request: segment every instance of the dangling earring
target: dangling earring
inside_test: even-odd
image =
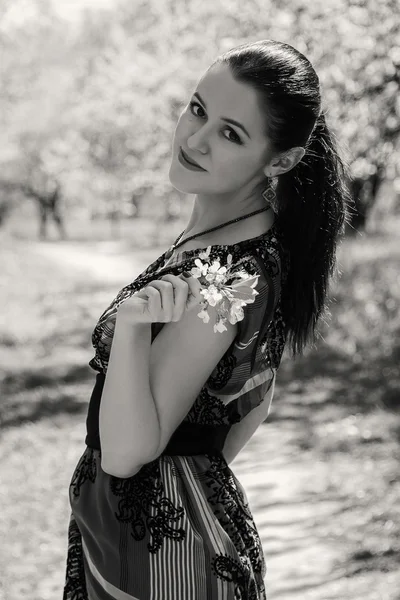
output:
[[[262,195],[266,201],[271,207],[274,213],[278,213],[278,207],[276,199],[276,193],[275,191],[277,183],[277,178],[270,178],[269,181],[268,186],[263,190]]]

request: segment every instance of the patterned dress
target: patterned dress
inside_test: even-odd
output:
[[[228,465],[222,453],[223,442],[231,426],[241,420],[264,401],[275,379],[285,344],[285,327],[281,310],[281,292],[289,265],[281,234],[276,223],[265,234],[235,244],[211,246],[210,258],[220,258],[225,265],[228,254],[233,256],[232,263],[258,276],[256,301],[243,307],[245,318],[238,323],[237,337],[215,368],[164,453],[130,478],[120,478],[106,474],[101,467],[101,449],[98,428],[98,417],[101,391],[107,369],[116,309],[127,298],[153,280],[167,273],[178,274],[193,267],[200,249],[172,253],[171,248],[154,261],[136,279],[121,290],[100,318],[91,337],[96,354],[89,364],[98,374],[88,409],[86,447],[73,473],[69,488],[71,512],[68,533],[68,548],[64,600],[267,600],[264,582],[266,566],[260,539],[244,489]],[[165,324],[152,323],[152,342]]]

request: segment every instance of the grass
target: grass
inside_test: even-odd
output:
[[[333,600],[400,600],[400,521],[399,517],[400,495],[400,407],[399,346],[400,318],[399,238],[393,229],[344,241],[338,256],[342,275],[331,289],[330,320],[320,325],[321,340],[294,362],[285,353],[279,370],[272,410],[266,424],[262,425],[234,463],[234,470],[245,485],[263,541],[268,567],[269,593],[271,600]],[[84,448],[86,406],[95,378],[87,363],[93,355],[90,338],[95,322],[121,285],[89,277],[86,271],[52,260],[51,253],[56,241],[38,243],[45,252],[36,252],[38,245],[29,234],[16,237],[8,234],[1,239],[0,301],[3,308],[0,332],[1,420],[0,456],[2,467],[0,538],[5,541],[0,546],[0,598],[6,600],[50,600],[61,597],[65,571],[68,515],[68,487],[73,469]],[[124,257],[135,262],[142,225],[130,239],[122,239],[114,261]],[[99,240],[66,242],[93,256]]]

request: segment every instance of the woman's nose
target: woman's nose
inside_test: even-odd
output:
[[[203,154],[207,153],[208,149],[208,143],[206,137],[207,133],[204,127],[202,127],[188,137],[187,142],[188,147],[190,150],[197,151],[201,152]]]

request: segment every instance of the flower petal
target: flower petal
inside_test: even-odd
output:
[[[204,323],[208,323],[210,319],[210,317],[206,309],[204,309],[198,313],[198,316],[202,319]]]
[[[199,257],[204,260],[208,260],[211,249],[211,246],[209,246],[205,249],[207,250],[200,253],[199,252]]]
[[[222,332],[227,330],[226,326],[224,325],[222,320],[221,320],[216,324],[214,326],[214,332]]]
[[[212,273],[214,273],[218,271],[220,267],[221,266],[219,261],[217,260],[215,260],[209,268],[209,272]]]

